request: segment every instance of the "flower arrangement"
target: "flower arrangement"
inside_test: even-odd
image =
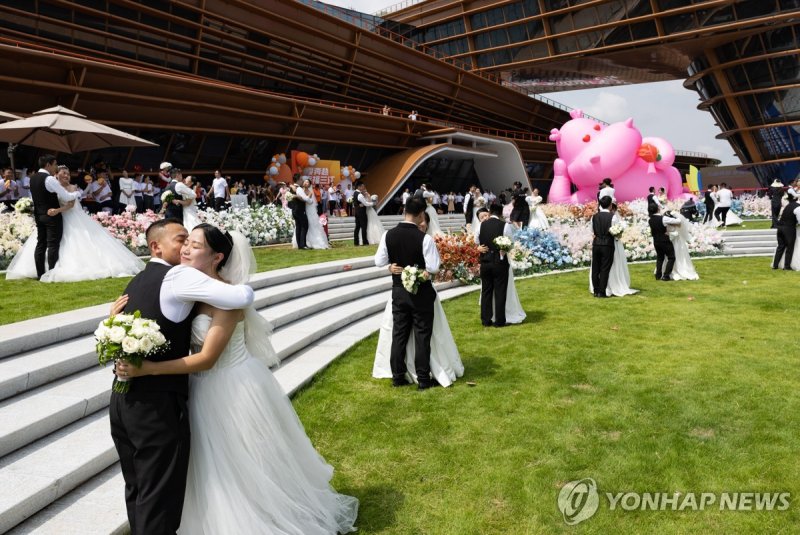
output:
[[[622,234],[624,230],[624,227],[620,224],[614,224],[609,228],[609,232],[614,238],[619,239]]]
[[[504,236],[499,236],[493,239],[493,243],[497,248],[500,251],[505,253],[511,250],[513,246],[513,243],[510,237]]]
[[[175,199],[175,195],[174,194],[171,190],[167,190],[162,193],[160,199],[161,197],[162,206],[164,206],[170,203]]]
[[[31,197],[24,197],[15,202],[14,209],[17,213],[28,214],[32,213],[33,209],[33,203]]]
[[[465,284],[472,284],[479,281],[479,253],[471,233],[465,234],[438,234],[434,238],[441,261],[440,269],[436,277],[436,282],[447,282],[455,279]]]
[[[403,270],[401,276],[403,286],[410,294],[416,294],[421,284],[429,280],[427,273],[423,269],[416,266],[406,266]]]
[[[291,216],[291,212],[280,207],[268,205],[229,210],[221,212],[210,210],[197,212],[200,220],[226,230],[237,230],[246,236],[252,246],[261,245],[290,240],[294,230],[294,222]]]
[[[161,215],[149,210],[141,214],[126,210],[122,213],[118,215],[112,215],[106,212],[100,212],[91,216],[96,221],[102,226],[114,237],[120,241],[130,250],[138,255],[145,255],[149,253],[145,235],[146,229],[154,222],[161,219]]]
[[[34,219],[31,215],[15,211],[0,212],[0,269],[5,269],[17,253],[24,243],[35,230],[35,224]]]
[[[119,359],[125,360],[137,367],[141,367],[142,361],[148,357],[157,354],[167,348],[169,343],[160,331],[160,327],[157,322],[141,317],[141,313],[137,310],[132,314],[118,314],[101,321],[94,333],[96,341],[96,352],[101,366]],[[112,388],[114,392],[124,394],[130,390],[130,381],[115,377]]]
[[[530,252],[530,260],[533,272],[565,268],[575,264],[568,248],[561,244],[557,237],[552,233],[533,228],[518,229],[514,234],[514,240]]]

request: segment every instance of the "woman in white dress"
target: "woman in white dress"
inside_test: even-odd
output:
[[[82,209],[80,202],[76,201],[73,207],[68,209],[64,207],[58,209],[62,215],[63,232],[59,250],[59,258],[54,268],[44,273],[40,280],[44,282],[71,282],[116,277],[124,277],[136,275],[144,268],[144,263],[121,242],[114,237]],[[34,255],[37,239],[37,234],[35,229],[11,262],[6,273],[6,280],[30,278],[37,279]],[[56,177],[66,189],[75,191],[75,187],[69,184],[69,170],[64,166],[60,166]]]
[[[330,248],[328,238],[324,231],[317,212],[317,203],[315,193],[312,191],[310,182],[307,178],[303,183],[303,191],[309,200],[306,204],[306,212],[308,220],[308,230],[306,238],[307,246],[312,249],[325,249]]]
[[[434,304],[434,316],[431,343],[430,363],[431,375],[441,386],[448,387],[459,377],[463,376],[464,368],[440,299],[437,294]],[[393,328],[392,301],[391,295],[385,309],[380,328],[378,342],[374,362],[372,376],[379,379],[393,379],[390,362]],[[406,359],[409,379],[414,383],[418,383],[415,368],[415,344],[413,334],[409,339],[406,346]],[[430,235],[430,229],[427,216],[425,222],[419,225],[420,230]],[[388,271],[392,272],[393,266]]]
[[[626,253],[623,245],[619,238],[615,238],[614,243],[614,255],[606,289],[606,295],[621,297],[634,294],[640,290],[630,288],[630,277]],[[613,214],[612,221],[612,225],[618,225],[625,226],[624,221],[617,212],[617,205],[614,203],[611,210]],[[591,265],[589,271],[589,289],[590,293],[594,294],[594,290],[591,275]]]
[[[385,230],[381,221],[375,209],[374,204],[378,199],[378,195],[371,195],[370,198],[374,205],[366,207],[367,219],[367,238],[369,244],[376,244],[380,243],[381,238]],[[365,195],[369,195],[367,192]]]
[[[689,228],[690,223],[681,213],[669,212],[671,216],[681,220],[680,225],[667,225],[668,233],[672,242],[675,253],[675,262],[671,276],[672,280],[698,280],[699,276],[694,267],[690,255],[688,247],[688,243],[691,239],[691,234]]]
[[[423,197],[426,202],[426,207],[425,212],[428,216],[430,221],[428,228],[429,233],[431,236],[435,236],[439,234],[443,234],[438,218],[438,215],[433,205],[435,197],[435,193],[431,189],[429,184],[422,185],[423,193]]]
[[[711,210],[712,215],[710,222],[715,228],[721,226],[721,221],[716,218],[716,211],[719,200],[719,195],[715,190],[711,194],[711,198],[714,203],[713,207]],[[740,225],[744,222],[736,213],[729,209],[726,216],[725,226],[731,226]]]
[[[198,214],[198,208],[196,200],[196,194],[193,187],[193,178],[187,175],[182,182],[177,183],[175,188],[177,193],[181,196],[184,201],[182,210],[183,216],[183,224],[186,229],[191,232],[195,227],[201,223]]]
[[[482,193],[476,188],[473,195],[475,195],[473,205],[473,214],[471,226],[474,236],[478,237],[480,229],[480,219],[478,216],[478,211],[482,208],[486,208],[486,201]]]
[[[540,205],[544,199],[540,196],[538,188],[534,188],[530,196],[526,197],[526,201],[528,202],[530,209],[529,227],[544,230],[549,229],[549,223]]]
[[[505,310],[507,324],[520,324],[525,320],[526,314],[522,306],[516,290],[513,269],[509,263],[509,276],[507,290]],[[511,237],[516,228],[513,224],[506,222],[504,229],[504,235]],[[482,210],[477,214],[481,223],[489,218],[490,214],[488,210]],[[494,313],[494,303],[493,310],[492,322],[495,322]]]
[[[135,192],[136,194],[136,185],[135,180],[129,177],[127,171],[123,170],[123,174],[119,179],[120,194],[119,199],[119,204],[126,206],[131,206],[136,207]]]
[[[190,455],[185,498],[179,534],[188,535],[257,534],[327,535],[355,531],[358,503],[356,498],[339,494],[329,485],[334,471],[315,450],[283,389],[269,369],[279,361],[269,339],[270,325],[253,309],[224,311],[202,303],[192,324],[192,356],[164,362],[145,361],[140,369],[120,361],[116,373],[124,377],[154,374],[191,374],[188,403],[191,434]],[[196,268],[211,276],[233,284],[245,283],[256,265],[246,237],[237,232],[227,233],[202,223],[191,234],[181,253],[182,263]]]

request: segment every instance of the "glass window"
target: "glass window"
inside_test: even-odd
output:
[[[578,46],[577,41],[574,36],[566,36],[553,40],[555,51],[558,53],[566,53],[576,51],[578,50]]]
[[[727,106],[724,102],[718,102],[711,106],[712,113],[723,131],[735,130],[736,124],[733,119]]]
[[[523,0],[522,5],[525,16],[531,17],[540,13],[538,0]]]
[[[51,17],[63,21],[72,21],[72,13],[70,9],[59,6],[53,5],[47,2],[39,2],[39,14],[46,17]],[[33,12],[34,10],[33,1],[29,2],[23,2],[29,5],[13,6]]]
[[[767,92],[754,94],[758,106],[766,122],[768,122],[772,119],[779,118],[783,115],[775,99],[775,94],[772,90]]]
[[[800,116],[800,88],[793,88],[778,92],[779,97],[782,105],[783,111],[786,117],[796,118],[796,117]]]
[[[520,24],[519,25],[511,26],[507,28],[508,35],[510,42],[515,43],[519,43],[527,40],[527,35],[526,30],[524,25]]]
[[[769,50],[772,52],[787,50],[796,48],[797,46],[793,27],[789,26],[766,32],[763,34],[763,38]]]
[[[152,172],[158,172],[160,163],[165,160],[164,156],[171,137],[171,133],[151,131],[139,131],[136,135],[157,144],[155,147],[135,147],[128,165],[141,165],[144,170]]]
[[[727,23],[734,22],[733,8],[730,6],[717,10],[711,11],[706,23],[707,26]]]
[[[743,91],[751,88],[743,65],[737,65],[727,69],[727,73],[728,81],[734,91]]]
[[[760,112],[759,107],[753,95],[743,95],[737,98],[743,111],[746,119],[749,124],[756,124],[763,123],[763,119]]]
[[[629,25],[625,25],[612,29],[609,34],[605,36],[603,40],[606,45],[616,44],[630,42],[631,39]]]
[[[509,40],[508,35],[504,27],[493,31],[489,32],[489,36],[491,44],[494,47],[500,46],[504,45],[509,44]]]
[[[541,20],[535,20],[533,21],[529,21],[526,25],[527,34],[529,39],[532,39],[544,36],[543,25]]]
[[[524,17],[522,5],[518,3],[516,3],[505,6],[505,21],[510,22],[516,21]]]
[[[790,56],[775,57],[768,60],[770,61],[776,84],[780,85],[797,83],[800,76],[800,66],[798,63],[798,57],[795,53]]]
[[[716,53],[718,59],[720,63],[726,63],[735,60],[739,58],[739,54],[736,46],[732,43],[726,43],[714,49]],[[666,22],[664,26],[666,32],[667,28]]]
[[[742,56],[747,57],[760,55],[764,53],[764,48],[760,36],[754,35],[738,42],[740,53],[740,57]]]
[[[490,10],[486,12],[488,26],[492,26],[505,23],[504,12],[503,7],[499,7]]]
[[[743,65],[746,71],[752,88],[756,89],[773,85],[771,73],[768,61],[762,60]]]
[[[631,25],[631,32],[634,39],[644,39],[652,37],[656,37],[658,35],[656,25],[654,21],[650,20],[637,23]]]
[[[489,37],[488,33],[483,33],[473,36],[474,43],[474,47],[475,46],[477,50],[482,50],[490,47]]]
[[[670,34],[674,32],[680,32],[696,27],[694,16],[692,13],[683,13],[662,18],[662,25],[665,33]]]
[[[483,28],[487,26],[486,13],[484,12],[480,12],[474,14],[470,16],[470,25],[473,30],[477,30]]]
[[[223,160],[229,144],[232,139],[228,136],[207,135],[206,136],[194,167],[200,169],[210,169],[223,167]]]
[[[749,18],[760,17],[775,12],[775,5],[774,1],[765,1],[738,2],[735,6],[736,15],[738,20],[744,20]]]
[[[544,0],[544,6],[547,11],[551,11],[560,9],[568,7],[567,0]]]

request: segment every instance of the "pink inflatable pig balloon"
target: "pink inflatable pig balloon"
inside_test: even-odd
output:
[[[649,187],[664,187],[670,199],[680,198],[683,194],[680,173],[672,166],[675,156],[672,146],[664,139],[655,137],[643,138],[631,119],[605,127],[596,121],[583,117],[581,110],[571,110],[571,119],[560,128],[551,130],[550,139],[556,142],[558,157],[554,162],[554,176],[547,202],[564,203],[585,203],[596,199],[599,183],[605,178],[611,178],[614,185],[616,200],[627,201],[647,196]],[[574,193],[570,190],[573,183],[578,190]]]

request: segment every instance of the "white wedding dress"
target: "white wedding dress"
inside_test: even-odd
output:
[[[529,227],[544,230],[549,229],[549,223],[543,211],[539,205],[542,203],[542,196],[529,196],[525,198],[529,205],[530,211]]]
[[[369,244],[379,244],[382,236],[385,231],[382,223],[373,206],[366,207],[367,217],[367,238]]]
[[[78,200],[72,208],[62,213],[63,232],[59,250],[59,259],[53,269],[45,272],[40,280],[44,282],[72,282],[105,278],[134,276],[144,268],[144,263],[121,242],[115,238],[104,228],[83,211]],[[6,273],[6,280],[30,278],[35,280],[37,276],[34,254],[38,237],[35,229],[12,260]]]
[[[426,191],[422,194],[426,202],[426,207],[425,212],[429,215],[430,221],[428,225],[428,234],[432,236],[443,234],[438,218],[438,215],[432,203],[433,202],[434,194]]]
[[[521,304],[515,285],[515,281],[513,272],[513,268],[509,265],[509,276],[507,289],[505,309],[506,321],[507,324],[520,324],[525,320],[526,314]],[[493,302],[493,310],[492,321],[495,322],[495,311]],[[480,306],[482,298],[480,292],[478,302]]]
[[[431,340],[430,367],[432,376],[441,386],[446,387],[450,385],[459,377],[463,377],[464,367],[438,294],[434,302],[434,319]],[[391,366],[390,362],[393,328],[392,300],[390,297],[385,309],[380,328],[372,375],[375,378],[392,378]],[[415,367],[415,343],[412,329],[406,348],[406,359],[408,374],[413,382],[417,382]]]
[[[614,239],[614,246],[615,250],[605,295],[621,297],[638,293],[639,290],[630,288],[630,275],[625,250],[623,245],[619,239]],[[593,295],[594,291],[591,274],[591,265],[590,263],[589,276],[589,290]],[[612,224],[622,224],[621,218],[615,214],[612,220]]]
[[[307,246],[312,249],[325,249],[330,248],[328,238],[319,219],[317,212],[317,204],[313,191],[310,195],[312,202],[311,204],[306,203],[306,212],[308,220],[308,230],[306,238]]]
[[[355,531],[358,503],[356,498],[339,494],[329,485],[334,471],[315,450],[288,398],[266,364],[249,353],[245,344],[245,321],[238,324],[221,356],[211,370],[190,376],[189,412],[191,432],[191,448],[183,512],[179,534],[186,535],[268,534],[325,535]],[[192,321],[192,344],[194,351],[201,347],[211,323],[209,315],[199,315]]]
[[[690,255],[687,243],[691,240],[691,236],[688,225],[690,224],[684,216],[678,214],[674,217],[681,219],[681,225],[668,225],[669,234],[675,253],[675,262],[671,276],[672,280],[698,280],[699,276],[694,267]]]
[[[195,192],[183,183],[179,183],[176,187],[176,191],[185,200],[192,199],[192,204],[183,207],[183,224],[186,229],[191,232],[194,228],[202,222],[199,218]]]

